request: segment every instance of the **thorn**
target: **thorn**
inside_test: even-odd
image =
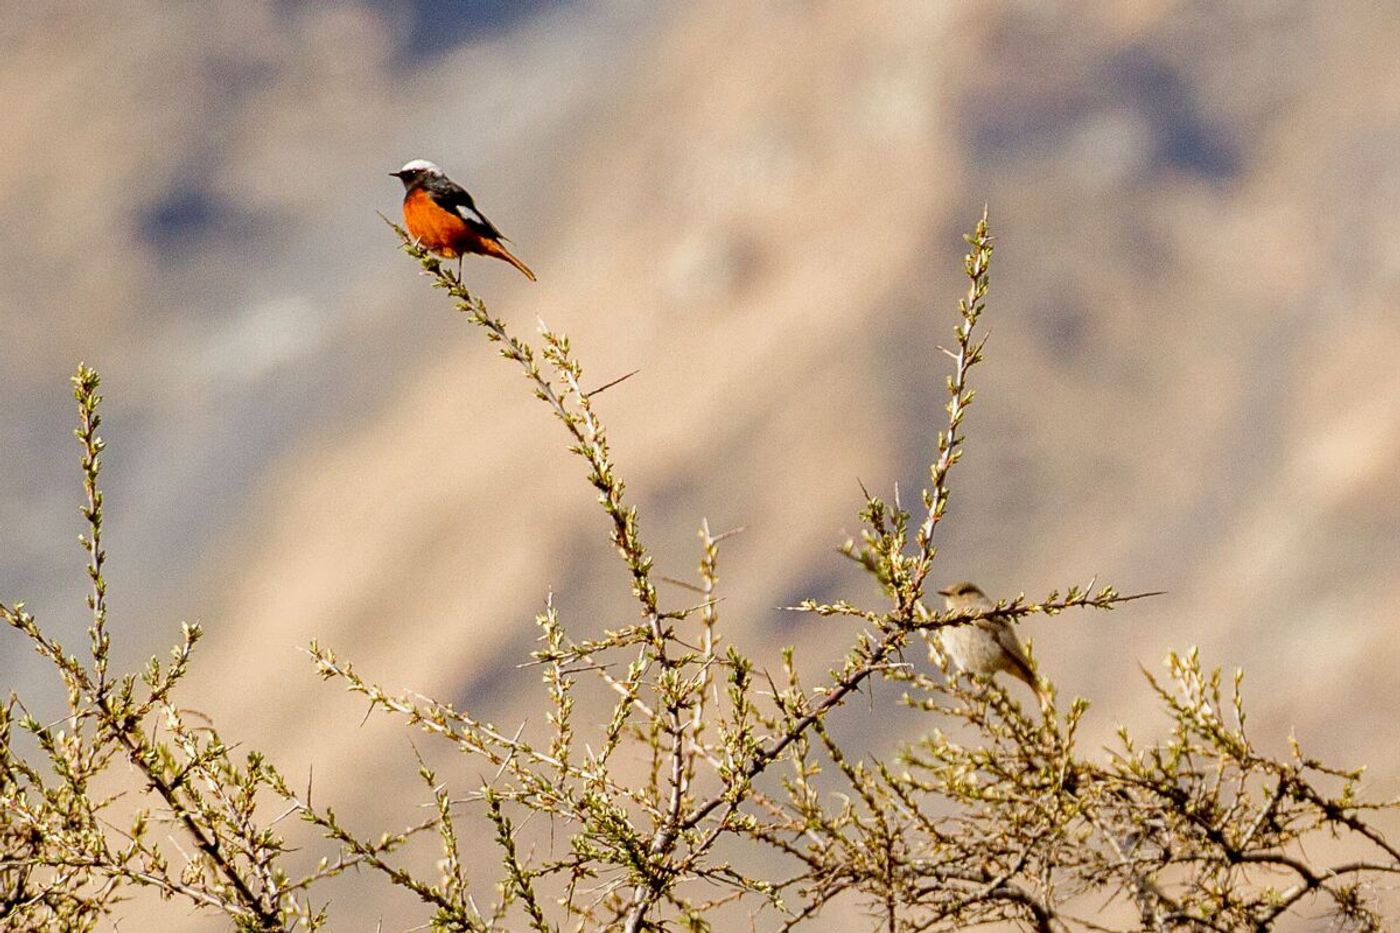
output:
[[[601,386],[592,390],[583,393],[584,399],[590,399],[594,396],[625,381],[640,372],[640,369],[636,369]]]
[[[685,581],[663,575],[658,578],[663,582],[678,586],[685,589],[698,594],[704,595],[705,591],[700,587]]]
[[[1125,602],[1164,595],[1168,595],[1168,591],[1150,591],[1148,592],[1140,593],[1117,597],[1115,602]]]

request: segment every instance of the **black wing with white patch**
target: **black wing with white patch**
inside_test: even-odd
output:
[[[482,236],[490,239],[501,240],[505,239],[501,233],[476,207],[472,197],[464,188],[448,179],[435,179],[425,187],[438,205],[449,211],[456,213],[471,227]]]

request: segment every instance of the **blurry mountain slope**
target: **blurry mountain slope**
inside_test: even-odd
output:
[[[503,173],[505,157],[520,145],[553,151],[584,105],[623,67],[598,66],[649,20],[619,21],[607,6],[560,9],[543,29],[526,19],[518,32],[464,48],[426,71],[405,45],[416,20],[401,6],[379,11],[356,5],[207,3],[183,6],[68,4],[41,17],[0,14],[13,54],[0,57],[0,108],[7,136],[0,148],[0,206],[13,222],[0,226],[0,380],[0,526],[6,533],[0,575],[70,641],[81,637],[81,619],[64,608],[81,605],[75,500],[76,472],[66,378],[80,358],[102,369],[110,398],[107,417],[109,526],[119,604],[135,618],[191,613],[185,588],[214,543],[244,524],[249,495],[270,463],[324,423],[360,421],[402,382],[436,335],[402,324],[396,292],[384,272],[401,268],[375,210],[394,211],[396,181],[386,175],[414,153],[457,162],[485,203],[515,203],[513,232],[529,221],[531,187],[553,157]],[[157,643],[130,639],[118,647],[137,660]],[[18,676],[45,683],[25,666]]]
[[[355,730],[361,708],[315,680],[296,647],[314,638],[339,650],[372,679],[460,702],[485,719],[514,724],[537,709],[538,672],[517,669],[535,634],[530,621],[550,589],[576,636],[624,623],[635,612],[580,465],[564,452],[564,436],[509,365],[422,283],[369,211],[398,204],[380,172],[413,154],[435,158],[472,187],[541,277],[534,287],[495,263],[467,262],[468,279],[522,336],[540,319],[570,334],[594,384],[642,368],[597,401],[661,573],[687,577],[696,559],[695,526],[748,527],[722,555],[726,636],[769,661],[787,643],[815,676],[852,636],[846,625],[776,612],[803,595],[875,600],[874,588],[831,550],[856,528],[860,481],[887,497],[897,482],[912,501],[942,422],[942,354],[960,281],[961,232],[988,201],[998,241],[988,322],[993,333],[940,547],[940,579],[973,578],[997,596],[1099,580],[1170,595],[1108,616],[1065,616],[1024,626],[1062,694],[1093,697],[1085,747],[1108,740],[1117,722],[1156,728],[1137,666],[1198,642],[1211,662],[1245,666],[1255,732],[1278,749],[1293,725],[1307,749],[1341,764],[1369,762],[1376,794],[1394,793],[1400,758],[1377,734],[1400,698],[1393,619],[1400,608],[1400,382],[1392,362],[1400,348],[1400,164],[1400,14],[1358,4],[1327,12],[1301,2],[1224,10],[1185,3],[1003,5],[729,3],[667,6],[652,28],[604,39],[607,6],[558,13],[405,74],[386,65],[364,106],[394,129],[357,123],[346,149],[262,133],[327,117],[290,81],[224,169],[243,203],[282,213],[297,231],[280,251],[198,252],[213,274],[295,284],[323,282],[307,301],[340,342],[260,378],[240,421],[201,408],[198,421],[262,433],[292,397],[325,422],[295,421],[233,506],[232,537],[206,554],[197,596],[168,600],[210,628],[196,701],[232,737],[267,750],[295,776],[314,762],[318,795],[368,828],[405,824],[421,800],[404,731],[376,716]],[[257,343],[306,314],[269,286],[269,310],[243,325]],[[559,56],[591,90],[569,94],[538,73]],[[348,893],[343,916],[399,918],[394,908]],[[864,708],[851,708],[837,730],[882,745]],[[580,53],[588,22],[625,66]],[[337,183],[306,190],[301,168],[329,158]],[[239,373],[202,367],[200,392],[223,393]],[[559,110],[533,123],[510,121],[543,97]],[[137,279],[113,311],[126,314],[148,297]],[[467,83],[478,72],[514,76],[498,85]],[[156,327],[113,342],[146,347]],[[443,774],[475,781],[449,756]]]
[[[803,595],[871,597],[871,588],[830,552],[854,524],[858,478],[879,490],[919,482],[941,415],[941,341],[958,287],[959,231],[988,199],[1002,239],[994,274],[991,348],[944,544],[945,575],[1043,590],[1097,574],[1124,587],[1170,589],[1170,597],[1111,616],[1027,625],[1062,688],[1100,701],[1092,735],[1143,717],[1147,699],[1135,666],[1199,641],[1218,662],[1250,669],[1260,732],[1280,745],[1291,722],[1318,751],[1352,759],[1398,687],[1373,675],[1394,658],[1378,645],[1395,598],[1395,481],[1397,385],[1385,361],[1400,333],[1383,309],[1395,290],[1394,264],[1353,264],[1334,275],[1318,235],[1400,244],[1385,212],[1355,218],[1367,232],[1320,222],[1332,202],[1368,203],[1363,190],[1337,190],[1348,170],[1394,186],[1393,167],[1345,168],[1322,144],[1339,60],[1383,22],[1323,27],[1300,12],[1227,25],[1239,44],[1228,52],[1284,74],[1262,94],[1240,93],[1236,68],[1208,56],[1217,22],[1185,31],[1165,14],[1125,23],[1079,15],[949,17],[917,3],[886,19],[853,16],[846,7],[736,4],[678,16],[577,144],[548,202],[568,206],[527,243],[543,268],[541,285],[528,289],[469,267],[496,308],[521,332],[539,315],[570,333],[597,383],[640,365],[642,373],[599,400],[662,570],[680,576],[693,562],[696,521],[748,526],[725,566],[730,636],[756,650],[794,641],[809,668],[819,670],[851,633],[839,624],[794,620],[772,610]],[[582,475],[549,417],[474,333],[460,333],[403,398],[329,455],[311,449],[290,464],[266,508],[271,517],[233,599],[239,643],[220,695],[265,654],[262,626],[287,643],[322,637],[388,682],[455,698],[497,722],[516,722],[534,702],[535,673],[513,670],[535,634],[529,620],[549,586],[580,635],[621,623],[633,612]],[[344,715],[284,654],[276,681],[301,695],[292,745],[312,760],[390,756],[405,740],[371,720],[361,750],[345,750]],[[1329,369],[1346,376],[1359,411],[1350,430],[1325,429]],[[1359,99],[1352,115],[1359,136],[1396,134],[1391,102]],[[1370,502],[1370,537],[1329,573],[1299,572],[1328,562],[1356,529],[1353,502]],[[1340,341],[1328,318],[1370,322],[1366,341]],[[404,302],[442,320],[442,302],[410,286]],[[1317,26],[1327,41],[1320,50],[1295,39]],[[1266,576],[1259,571],[1276,547],[1288,555]],[[1366,757],[1395,774],[1384,747]],[[332,793],[364,793],[357,777]],[[1338,715],[1349,703],[1372,716]]]

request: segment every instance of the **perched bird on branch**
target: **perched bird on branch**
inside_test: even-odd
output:
[[[989,677],[998,672],[1006,672],[1029,685],[1035,692],[1042,708],[1049,709],[1051,701],[1050,689],[1037,678],[1028,656],[1009,619],[991,614],[969,622],[941,627],[936,632],[944,651],[960,670],[970,675]],[[956,612],[993,612],[995,605],[980,588],[969,582],[959,582],[938,592],[946,598],[947,609]]]
[[[407,231],[421,246],[440,256],[459,259],[458,272],[460,278],[461,258],[467,254],[491,256],[510,263],[532,281],[537,280],[532,271],[505,247],[506,238],[476,207],[472,197],[465,189],[448,178],[439,166],[426,160],[414,159],[390,175],[401,179],[406,191],[403,202],[403,213]]]

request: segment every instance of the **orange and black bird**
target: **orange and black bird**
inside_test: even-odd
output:
[[[470,193],[446,176],[439,166],[427,160],[414,159],[390,175],[401,179],[406,191],[403,203],[403,214],[408,233],[424,248],[446,258],[459,258],[459,277],[461,256],[475,254],[495,257],[510,263],[532,281],[537,280],[532,271],[505,247],[506,238],[477,208]]]

